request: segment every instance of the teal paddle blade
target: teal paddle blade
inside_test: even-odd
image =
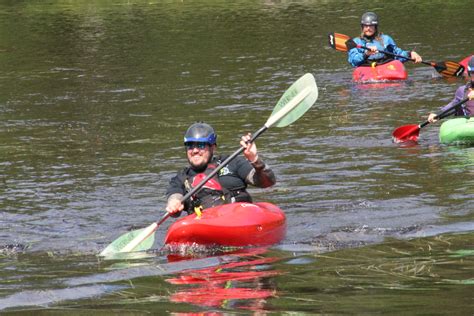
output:
[[[461,257],[474,256],[474,250],[472,249],[461,249],[463,250],[458,250],[454,252],[451,256],[452,257]]]
[[[284,127],[289,125],[298,119],[311,108],[318,98],[318,89],[313,74],[307,73],[300,78],[290,86],[290,87],[282,96],[275,107],[268,121],[272,121],[272,117],[278,117],[283,114],[283,116],[277,120],[274,126],[279,127]],[[286,107],[290,104],[290,108]]]
[[[126,246],[147,228],[142,229],[135,230],[121,236],[114,241],[105,248],[100,254],[100,256],[107,256],[112,254],[119,253]],[[144,251],[149,249],[153,246],[154,242],[154,235],[156,234],[151,234],[151,235],[139,243],[132,251]]]

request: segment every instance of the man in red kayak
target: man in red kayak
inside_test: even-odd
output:
[[[469,98],[469,101],[453,109],[448,113],[444,117],[454,114],[456,116],[464,116],[468,117],[474,115],[474,56],[472,56],[467,65],[468,80],[467,84],[461,86],[456,90],[455,95],[453,99],[450,103],[445,106],[441,108],[441,111],[447,110],[450,106],[455,104],[466,98]],[[427,120],[431,123],[438,121],[435,119],[436,115],[435,113],[429,113]]]
[[[233,202],[252,202],[251,197],[246,189],[248,184],[258,187],[265,188],[274,185],[276,181],[273,171],[258,157],[256,143],[247,143],[251,138],[251,134],[243,135],[239,144],[245,148],[243,157],[237,157],[219,171],[217,175],[209,180],[198,193],[191,197],[189,201],[180,202],[184,195],[200,182],[228,156],[215,155],[217,135],[212,127],[205,123],[199,122],[191,125],[186,132],[184,138],[184,144],[189,166],[178,172],[176,176],[171,179],[166,193],[168,197],[166,211],[176,218],[184,210],[189,214],[202,209]]]
[[[390,36],[381,33],[378,29],[378,16],[372,12],[365,12],[361,18],[361,27],[362,31],[360,37],[355,38],[353,39],[356,44],[368,48],[368,50],[361,48],[354,47],[348,51],[348,62],[354,67],[360,66],[366,64],[370,64],[373,62],[381,62],[395,58],[379,52],[383,50],[395,54],[404,56],[408,59],[398,57],[394,57],[404,63],[405,62],[412,58],[416,64],[422,61],[421,56],[414,51],[406,51],[398,47],[395,42]]]

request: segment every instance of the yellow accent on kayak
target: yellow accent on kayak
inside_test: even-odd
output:
[[[202,208],[203,210],[202,206],[198,206],[200,207],[195,207],[194,210],[196,214],[196,218],[199,218],[197,219],[201,218],[202,214]]]

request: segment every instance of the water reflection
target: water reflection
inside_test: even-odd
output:
[[[449,155],[451,159],[452,163],[446,166],[446,172],[456,168],[461,168],[464,172],[471,173],[473,168],[471,168],[474,164],[474,146],[469,146],[463,145],[465,146],[446,146],[446,150]]]
[[[49,277],[43,279],[39,288],[37,278],[38,256],[22,256],[23,267],[11,260],[10,264],[2,260],[3,272],[22,267],[22,278],[2,275],[2,291],[9,293],[0,299],[0,310],[42,307],[42,312],[67,310],[74,314],[92,310],[101,311],[119,310],[123,312],[140,310],[158,313],[164,309],[171,311],[179,311],[187,315],[195,313],[209,313],[224,314],[233,310],[237,311],[301,313],[309,310],[324,313],[340,312],[363,313],[379,311],[404,313],[414,308],[423,308],[428,314],[437,311],[441,306],[432,302],[448,297],[455,311],[462,314],[472,310],[472,295],[465,289],[473,282],[469,267],[473,264],[473,251],[467,246],[473,242],[474,234],[441,234],[433,231],[434,237],[403,240],[390,239],[381,244],[329,252],[325,249],[300,248],[291,252],[260,249],[253,249],[208,257],[203,254],[185,258],[172,254],[142,260],[147,265],[134,265],[139,262],[134,259],[129,267],[124,266],[109,270],[114,263],[100,264],[100,269],[93,258],[46,256],[41,262],[49,267]]]
[[[186,271],[179,274],[174,278],[166,279],[170,284],[179,285],[181,289],[170,295],[170,301],[178,303],[189,303],[200,306],[251,310],[254,311],[260,311],[265,310],[265,299],[277,296],[276,285],[273,281],[274,277],[283,273],[273,269],[271,264],[280,259],[272,257],[260,257],[266,251],[263,249],[254,249],[233,253],[239,258],[237,262],[229,263],[206,269]]]

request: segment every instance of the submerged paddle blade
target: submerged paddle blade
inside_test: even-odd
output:
[[[418,139],[420,129],[420,125],[405,125],[407,126],[402,126],[394,130],[392,134],[393,138],[394,143],[399,143],[409,141],[415,141],[415,143]]]
[[[445,62],[433,63],[432,64],[432,65],[442,76],[446,78],[451,77],[458,77],[463,75],[465,68],[460,64],[456,62],[450,61],[443,61]]]
[[[170,217],[170,213],[166,212],[161,218],[158,222],[155,222],[143,229],[135,230],[125,234],[118,238],[114,241],[102,251],[99,255],[102,256],[106,256],[118,253],[144,251],[149,249],[153,246],[154,242],[154,234],[158,227],[169,217]]]
[[[313,74],[307,73],[300,78],[294,83],[290,87],[282,96],[275,107],[271,115],[265,125],[268,128],[274,125],[277,127],[284,127],[289,125],[301,117],[316,101],[318,97],[318,90]]]
[[[139,251],[144,251],[149,249],[153,246],[154,242],[154,234],[147,234],[148,236],[144,238],[142,236],[151,225],[149,227],[132,231],[125,234],[121,236],[114,241],[102,251],[99,255],[104,257],[112,255],[120,252]],[[127,246],[133,243],[136,244],[132,250],[127,250]],[[139,238],[139,240],[136,239]]]
[[[347,43],[351,42],[355,44],[349,36],[343,34],[337,33],[329,33],[328,36],[329,43],[330,47],[339,51],[347,52],[348,48]]]

